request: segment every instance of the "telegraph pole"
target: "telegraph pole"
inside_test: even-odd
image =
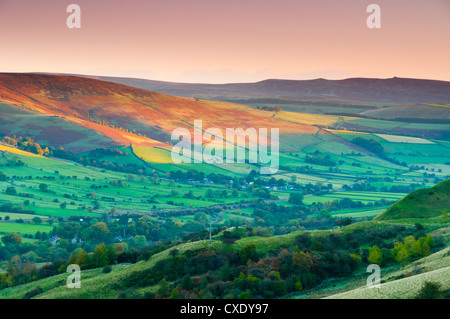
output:
[[[211,219],[210,219],[209,223],[210,222],[209,237],[209,242],[211,245],[212,239],[212,223]]]
[[[213,221],[210,217],[209,222],[210,226],[209,231],[209,242],[211,245],[212,239],[212,224],[215,223],[216,223],[221,219],[220,216],[214,216],[217,218]]]

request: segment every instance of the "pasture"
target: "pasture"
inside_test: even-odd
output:
[[[102,155],[96,160],[129,164],[143,165],[145,176],[125,173],[87,166],[64,160],[37,156],[0,143],[0,171],[14,179],[4,182],[0,181],[0,204],[11,203],[44,218],[67,218],[75,216],[98,216],[109,213],[112,209],[119,213],[135,213],[148,215],[153,219],[157,219],[157,213],[231,204],[254,198],[241,189],[236,198],[204,198],[207,190],[232,192],[223,185],[179,182],[166,180],[166,173],[178,170],[186,172],[191,169],[203,172],[206,176],[212,173],[235,177],[246,177],[252,170],[259,172],[259,165],[247,163],[239,164],[172,164],[169,148],[138,146],[117,148],[128,156],[114,156]],[[335,217],[372,218],[381,213],[386,206],[370,206],[380,200],[397,201],[407,193],[382,191],[397,186],[419,185],[423,187],[433,185],[436,178],[444,178],[450,175],[449,155],[450,143],[440,140],[417,137],[327,129],[311,134],[280,134],[280,168],[276,175],[262,177],[268,180],[273,178],[305,185],[309,184],[330,187],[326,193],[304,196],[304,203],[308,205],[315,203],[325,203],[337,200],[350,199],[368,206],[331,212]],[[353,123],[376,126],[387,130],[403,123],[319,114],[308,114],[286,110],[276,114],[275,118],[289,120],[300,125],[307,122],[332,127],[340,123]],[[381,158],[351,142],[357,137],[374,140],[382,145],[386,156]],[[278,198],[278,204],[288,205],[289,194],[295,191],[271,187],[271,193]],[[306,161],[306,157],[313,154],[327,157],[336,164],[330,166]],[[358,191],[350,188],[357,183],[368,183],[377,191]],[[249,218],[244,215],[229,212],[223,216],[225,221],[238,218]],[[149,176],[154,169],[161,177],[156,181],[152,181]],[[5,194],[7,187],[14,187],[17,194]],[[179,219],[182,223],[191,220],[192,216],[188,214]],[[41,191],[40,184],[46,184],[49,190]],[[21,167],[10,164],[18,161],[24,162]],[[411,165],[421,165],[420,169],[410,170]],[[267,116],[267,111],[253,110]],[[29,220],[33,218],[25,214],[22,219]]]

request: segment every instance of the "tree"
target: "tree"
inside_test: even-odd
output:
[[[288,202],[291,204],[298,205],[302,205],[303,203],[303,195],[300,193],[290,193]]]
[[[76,264],[81,268],[85,267],[89,262],[89,258],[88,255],[84,249],[79,249],[79,250],[76,256],[75,263]]]
[[[5,193],[9,195],[15,195],[17,194],[17,190],[14,188],[16,187],[10,186],[6,189]]]
[[[394,247],[393,252],[394,259],[398,262],[399,262],[403,265],[406,264],[410,256],[410,254],[408,251],[407,245],[404,244],[400,242],[397,242]]]
[[[125,248],[123,244],[121,243],[115,243],[114,246],[113,246],[117,256],[118,255],[119,255],[125,252]]]
[[[255,260],[256,258],[257,252],[257,248],[255,243],[251,243],[253,244],[247,244],[239,251],[239,255],[242,262],[245,263],[250,259],[251,260]]]
[[[232,275],[232,271],[231,268],[228,263],[225,263],[219,270],[219,275],[221,280],[223,281],[227,281],[231,280]]]
[[[313,262],[311,254],[307,252],[300,251],[298,252],[293,252],[292,257],[292,261],[293,265],[301,271],[304,272],[308,271],[312,266]]]
[[[143,235],[136,235],[133,239],[133,241],[134,247],[139,249],[144,247],[146,244],[146,237]]]
[[[58,242],[59,247],[65,250],[68,250],[70,245],[69,246],[69,242],[65,239],[59,239]]]
[[[428,242],[426,237],[420,237],[417,241],[417,250],[418,255],[422,257],[427,256],[431,254],[431,247]],[[429,235],[428,235],[428,236],[432,237]]]
[[[107,234],[109,233],[109,229],[108,229],[106,224],[104,222],[100,222],[98,223],[93,225],[92,227],[93,227],[95,232],[101,235]]]
[[[369,249],[369,255],[367,259],[370,263],[380,265],[383,259],[382,252],[379,248],[379,247],[376,245]]]
[[[271,270],[273,271],[270,271],[268,275],[269,279],[274,280],[281,280],[281,277],[279,272],[277,271]]]
[[[22,237],[17,233],[10,233],[5,235],[1,238],[1,239],[4,244],[7,245],[21,245],[22,243]]]
[[[167,297],[170,295],[169,284],[165,279],[162,279],[159,283],[159,287],[157,291],[157,294],[162,297]]]
[[[243,292],[239,295],[239,299],[250,299],[252,298],[250,293],[246,291],[244,292]]]
[[[179,292],[177,288],[174,288],[172,291],[170,298],[171,299],[178,299],[179,297]]]
[[[382,154],[384,151],[384,149],[382,145],[378,142],[372,139],[369,139],[369,140],[362,138],[358,137],[354,139],[351,142],[366,149],[376,154]]]
[[[34,143],[29,146],[29,151],[32,153],[37,154],[42,156],[44,153],[44,152],[41,147],[38,143]]]
[[[286,295],[287,291],[286,285],[285,281],[281,280],[277,281],[273,281],[270,286],[271,289],[275,296],[282,296]]]
[[[17,147],[17,140],[15,138],[11,138],[11,137],[6,136],[3,138],[3,142],[7,144],[11,145],[15,147]]]
[[[103,267],[109,264],[108,255],[107,251],[106,246],[103,242],[102,244],[97,245],[92,256],[91,261],[92,266],[96,268]]]
[[[322,209],[319,213],[319,217],[322,218],[329,218],[331,217],[331,213],[327,210],[326,209]]]
[[[170,197],[172,197],[176,198],[180,196],[180,192],[178,190],[174,189],[173,190],[172,188]]]
[[[186,274],[182,279],[181,286],[182,289],[187,290],[192,290],[194,288],[194,284],[191,278],[190,274]]]
[[[93,203],[93,208],[94,210],[98,210],[100,208],[100,204],[96,199]]]
[[[36,224],[40,224],[42,223],[42,219],[41,218],[36,216],[36,218],[35,216],[32,220],[32,222]]]
[[[107,250],[108,260],[110,264],[114,263],[116,262],[118,257],[115,249],[114,246],[109,246]]]
[[[47,192],[48,190],[48,185],[44,183],[41,183],[39,186],[40,191],[43,192]]]

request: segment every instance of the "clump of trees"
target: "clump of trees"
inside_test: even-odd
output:
[[[17,233],[8,233],[1,237],[2,242],[6,245],[21,245],[22,243],[22,237]]]
[[[3,143],[16,147],[17,147],[22,150],[30,152],[39,155],[50,155],[50,150],[46,146],[43,150],[41,146],[41,145],[37,143],[30,137],[15,137],[17,136],[11,137],[6,136],[2,138]]]
[[[26,209],[21,205],[15,206],[11,203],[5,203],[0,206],[0,211],[5,212],[17,213],[30,214],[35,214],[35,211],[29,210],[30,209]]]
[[[376,154],[380,154],[384,153],[384,149],[382,145],[378,142],[372,139],[367,139],[359,137],[357,137],[352,140],[352,143],[357,145],[371,152]]]
[[[257,106],[257,109],[266,111],[275,112],[281,112],[282,108],[279,106]]]
[[[306,155],[305,160],[306,163],[313,164],[321,165],[326,166],[336,166],[337,164],[331,157],[329,154],[323,155],[321,155],[320,151],[316,151],[313,155]]]
[[[128,156],[128,153],[116,148],[109,149],[107,148],[100,148],[92,151],[87,155],[77,155],[69,151],[65,150],[63,146],[42,145],[34,141],[34,138],[28,137],[4,136],[2,141],[7,144],[32,153],[43,156],[52,156],[77,162],[83,165],[89,165],[103,168],[115,171],[125,172],[137,174],[143,174],[146,170],[146,166],[135,163],[121,163],[119,164],[112,161],[102,160],[102,156],[112,156],[117,157]],[[23,163],[19,160],[15,165],[23,165]]]

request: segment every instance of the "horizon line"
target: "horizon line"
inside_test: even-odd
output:
[[[428,78],[403,77],[399,76],[385,77],[366,77],[362,76],[348,77],[336,79],[332,79],[320,77],[319,78],[299,79],[277,78],[266,78],[258,81],[242,82],[237,81],[235,82],[211,83],[203,82],[182,82],[162,80],[158,80],[138,77],[128,76],[102,75],[75,73],[44,72],[41,71],[37,72],[31,71],[33,72],[6,72],[0,71],[0,74],[31,74],[46,75],[61,76],[84,77],[96,79],[101,80],[100,78],[109,78],[124,79],[156,82],[176,84],[210,85],[218,85],[241,84],[252,84],[259,83],[267,81],[292,81],[296,82],[303,81],[316,81],[320,80],[329,81],[342,81],[356,79],[385,80],[396,79],[411,80],[434,81],[446,82],[450,82],[450,80],[444,80]]]

